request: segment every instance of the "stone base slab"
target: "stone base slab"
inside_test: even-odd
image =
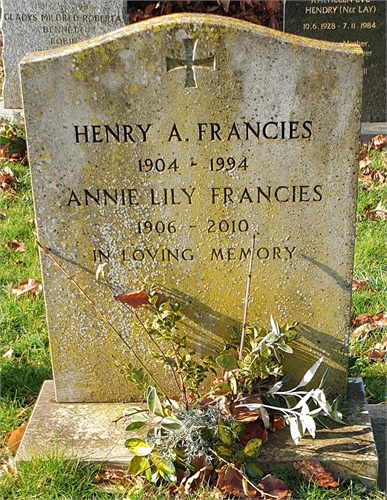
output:
[[[387,122],[374,122],[376,123],[368,122],[363,122],[361,125],[361,142],[370,142],[373,137],[379,135],[387,135]]]
[[[44,383],[16,457],[17,461],[27,461],[39,457],[50,456],[54,453],[61,454],[67,458],[74,458],[95,463],[103,463],[112,468],[126,468],[131,457],[124,445],[124,440],[131,436],[125,431],[126,424],[121,418],[123,409],[132,404],[94,403],[59,403],[55,401],[53,381],[49,380]],[[346,406],[351,409],[349,425],[332,430],[321,429],[317,431],[315,440],[308,436],[303,438],[298,446],[294,445],[287,429],[270,434],[269,441],[263,446],[258,463],[266,473],[283,468],[292,468],[293,462],[301,460],[318,459],[336,477],[342,479],[357,477],[364,483],[369,485],[376,483],[378,472],[378,460],[371,423],[361,379],[349,379]]]

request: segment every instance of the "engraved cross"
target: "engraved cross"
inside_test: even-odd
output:
[[[184,39],[183,42],[186,55],[186,60],[167,57],[166,60],[168,72],[177,69],[186,69],[186,74],[185,87],[193,88],[197,88],[195,69],[196,67],[209,68],[215,71],[215,60],[214,56],[201,59],[195,59],[195,56],[198,40],[190,39]]]

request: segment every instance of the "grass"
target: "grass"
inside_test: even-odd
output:
[[[43,296],[16,298],[11,292],[21,281],[41,278],[34,232],[32,199],[28,165],[0,160],[0,170],[8,165],[13,171],[19,182],[13,188],[17,193],[11,196],[9,191],[0,190],[0,213],[5,213],[5,218],[0,218],[0,390],[1,397],[0,408],[1,433],[0,438],[0,499],[62,499],[66,500],[91,499],[166,499],[162,491],[149,486],[138,490],[132,486],[122,487],[115,492],[102,491],[92,482],[99,469],[54,456],[20,465],[17,475],[4,473],[11,456],[5,444],[6,434],[28,419],[42,382],[51,377],[51,373]],[[380,202],[387,207],[387,193],[384,185],[372,180],[363,180],[359,186],[356,250],[354,277],[368,281],[364,290],[354,292],[352,307],[354,315],[365,313],[374,314],[387,310],[387,261],[385,220],[367,216],[367,210],[374,209]],[[386,342],[387,331],[380,329],[369,333],[351,345],[349,375],[364,377],[368,397],[370,401],[379,402],[386,400],[386,363],[370,363],[369,354],[377,342]],[[279,472],[278,476],[284,479],[293,493],[293,498],[316,500],[339,498],[356,500],[366,498],[372,500],[385,498],[384,494],[376,490],[366,492],[363,486],[355,483],[346,484],[334,490],[325,491],[303,480],[296,472]],[[371,151],[373,169],[387,172],[386,152]],[[4,244],[13,239],[24,243],[26,252],[20,253],[6,249]],[[212,498],[206,490],[197,492],[192,498]],[[8,357],[3,357],[7,353],[13,353]]]

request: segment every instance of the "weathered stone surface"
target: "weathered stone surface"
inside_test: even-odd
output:
[[[94,275],[98,262],[109,261],[107,277],[116,294],[139,288],[143,276],[159,283],[165,295],[180,301],[188,343],[199,353],[218,353],[232,326],[241,324],[251,235],[256,235],[249,321],[268,328],[270,313],[279,321],[298,321],[303,337],[284,366],[297,381],[320,356],[331,369],[329,383],[336,392],[346,392],[347,347],[357,180],[362,58],[360,48],[311,41],[237,21],[213,16],[175,15],[147,21],[72,47],[26,56],[21,65],[26,124],[39,240],[52,251],[137,352],[165,385],[172,384],[171,377],[156,365],[150,354],[152,347],[141,331],[131,332],[131,315],[111,298],[108,288],[95,282]],[[118,401],[136,397],[118,375],[114,363],[133,359],[114,332],[110,331],[69,281],[42,255],[43,277],[57,400],[62,401]]]
[[[387,71],[386,18],[387,0],[370,0],[353,2],[352,0],[321,2],[313,0],[307,0],[297,1],[289,0],[285,2],[284,19],[284,31],[298,35],[321,40],[336,42],[356,43],[360,45],[364,52],[364,68],[362,122],[387,122],[387,110],[386,91],[387,87],[386,76]]]
[[[387,491],[387,462],[386,458],[387,446],[387,403],[383,403],[379,404],[369,404],[369,415],[370,415],[377,452],[379,462],[378,483],[379,488],[383,491]]]
[[[5,75],[3,93],[5,108],[22,108],[22,100],[19,76],[18,65],[23,56],[29,52],[49,49],[74,43],[120,28],[125,25],[126,9],[126,2],[122,0],[67,0],[63,1],[53,0],[30,1],[22,0],[1,0],[2,16],[2,27],[4,47],[2,53]]]
[[[115,421],[121,417],[126,405],[118,404],[77,404],[59,403],[55,402],[53,381],[46,381],[41,392],[17,455],[17,461],[27,461],[35,458],[51,456],[53,452],[62,454],[66,457],[104,464],[111,467],[127,468],[131,457],[123,442],[132,435],[124,431],[127,424],[122,420]],[[370,420],[361,379],[349,379],[347,404],[352,409],[350,425],[333,430],[317,430],[315,439],[308,437],[303,438],[298,446],[294,445],[287,429],[270,433],[268,442],[263,445],[259,460],[259,464],[266,473],[285,468],[293,469],[293,463],[298,460],[319,459],[328,471],[333,473],[336,478],[345,479],[352,477],[358,478],[365,484],[376,483],[378,465]]]

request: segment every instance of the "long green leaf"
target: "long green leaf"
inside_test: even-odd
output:
[[[308,384],[312,379],[320,366],[323,360],[322,356],[318,361],[316,361],[310,369],[308,369],[301,381],[297,386],[296,388],[292,389],[291,393],[292,392],[299,388],[304,386]]]
[[[182,425],[180,421],[176,418],[171,416],[167,417],[165,417],[161,422],[160,424],[162,428],[168,431],[176,431],[180,429]]]
[[[137,420],[139,421],[134,421],[130,423],[129,424],[126,428],[126,431],[130,431],[128,432],[144,429],[142,428],[146,427],[146,422]]]
[[[148,387],[147,392],[147,405],[150,412],[154,415],[158,416],[163,417],[164,415],[163,409],[155,387]]]

